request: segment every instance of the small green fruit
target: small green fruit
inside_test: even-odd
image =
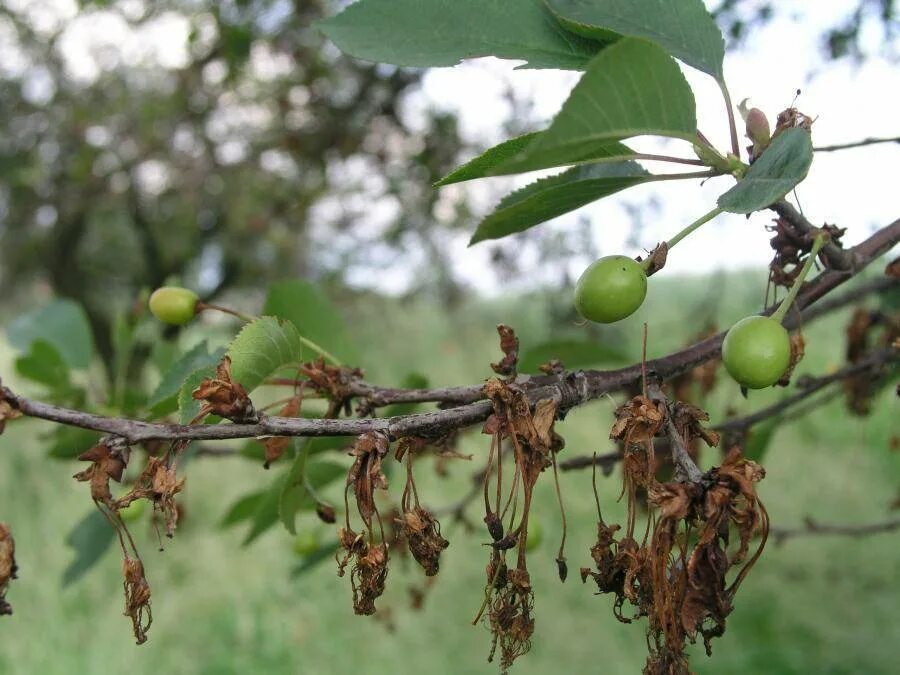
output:
[[[130,523],[139,520],[146,510],[147,502],[143,499],[139,499],[132,502],[126,507],[119,509],[118,513],[123,522]]]
[[[175,325],[182,325],[188,323],[196,314],[196,307],[199,299],[196,293],[187,289],[179,287],[161,287],[153,292],[149,300],[150,310],[157,319],[165,323]]]
[[[539,521],[535,520],[530,520],[528,524],[528,529],[526,539],[526,551],[531,552],[538,548],[542,542],[543,538],[543,531]]]
[[[722,358],[727,371],[740,384],[750,389],[761,389],[775,384],[787,370],[791,357],[790,337],[786,329],[777,321],[769,317],[751,316],[738,321],[727,333],[722,346]]]
[[[646,295],[647,287],[646,273],[640,264],[627,256],[615,255],[598,259],[585,270],[576,284],[574,303],[579,314],[586,319],[600,323],[614,323],[634,313],[641,305]]]
[[[315,530],[308,529],[300,532],[295,538],[293,542],[293,550],[296,555],[303,557],[313,554],[319,549],[319,545],[318,536]]]

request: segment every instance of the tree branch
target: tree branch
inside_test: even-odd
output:
[[[815,226],[809,221],[795,208],[789,203],[783,200],[773,204],[769,208],[788,221],[800,232],[813,238]],[[848,250],[843,249],[833,242],[828,242],[822,247],[822,252],[830,267],[837,270],[852,270],[856,261]]]
[[[812,149],[816,152],[827,152],[862,147],[876,144],[891,143],[900,143],[900,136],[896,137],[887,137],[879,138],[871,137],[858,141],[832,145],[815,147]]]
[[[780,528],[772,527],[768,532],[774,538],[777,545],[788,539],[804,536],[826,535],[837,536],[862,537],[900,530],[900,517],[880,522],[855,525],[844,525],[819,523],[811,518],[806,518],[804,526],[791,528]]]
[[[464,404],[437,411],[386,418],[362,419],[307,419],[263,416],[258,424],[187,425],[156,423],[101,416],[48,404],[18,396],[7,388],[0,389],[0,398],[24,415],[119,436],[132,443],[154,440],[214,440],[276,436],[355,436],[374,431],[383,432],[394,438],[406,436],[439,437],[449,432],[483,422],[493,410],[489,401],[467,402],[474,397],[483,398],[480,384],[467,387],[444,389],[445,401]],[[626,368],[609,371],[581,371],[552,375],[520,378],[531,403],[548,398],[554,400],[562,413],[607,393],[623,389],[639,381],[642,375],[641,363]],[[846,252],[855,262],[850,271],[826,270],[804,286],[796,302],[798,310],[806,307],[848,280],[873,260],[900,242],[900,219],[880,230],[859,245]],[[720,354],[723,332],[685,349],[646,363],[647,372],[656,379],[666,380]],[[801,317],[801,312],[793,312],[785,322],[787,328],[795,328]],[[394,389],[394,400],[399,401],[402,395]]]

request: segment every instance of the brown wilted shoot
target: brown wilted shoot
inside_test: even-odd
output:
[[[205,402],[195,420],[200,420],[210,413],[230,420],[236,423],[255,423],[259,421],[259,414],[255,409],[246,391],[242,385],[232,379],[231,366],[231,358],[226,355],[218,365],[214,377],[204,379],[192,393],[192,399]]]
[[[287,436],[279,436],[267,438],[264,442],[265,456],[264,468],[269,469],[271,464],[280,459],[290,444],[292,439]],[[296,417],[300,414],[302,400],[300,396],[294,396],[287,402],[279,412],[279,416],[284,417]]]
[[[133,625],[133,631],[137,644],[143,644],[147,639],[147,633],[152,623],[152,612],[150,606],[151,591],[145,576],[142,562],[138,559],[132,559],[126,554],[123,561],[123,567],[125,602],[125,615],[130,617]]]
[[[402,513],[394,521],[399,527],[399,536],[406,539],[410,552],[414,558],[424,568],[426,576],[433,576],[438,573],[440,555],[450,543],[440,535],[440,523],[425,509],[420,505],[412,468],[414,454],[424,448],[424,442],[419,439],[402,439],[397,451],[397,458],[400,462],[405,454],[407,473],[407,479],[401,502]]]
[[[5,598],[11,580],[16,579],[17,569],[15,558],[15,543],[9,526],[0,522],[0,616],[7,615],[11,615],[13,611],[11,606]]]

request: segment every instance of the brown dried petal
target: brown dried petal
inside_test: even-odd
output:
[[[17,568],[15,557],[15,544],[9,526],[0,522],[0,615],[12,615],[12,608],[5,598],[10,581],[16,578]]]
[[[123,561],[123,567],[125,602],[125,615],[131,617],[134,635],[138,644],[143,644],[147,639],[147,633],[152,623],[152,612],[150,606],[151,591],[145,576],[142,561],[126,556]]]

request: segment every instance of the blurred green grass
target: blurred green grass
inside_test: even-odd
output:
[[[338,579],[331,561],[294,580],[289,573],[297,563],[288,533],[277,526],[248,548],[241,548],[242,529],[219,530],[218,521],[238,495],[267,486],[272,476],[243,458],[201,459],[187,466],[186,519],[162,553],[150,525],[135,528],[153,590],[154,622],[147,645],[135,647],[122,607],[119,557],[113,549],[78,584],[62,589],[61,576],[73,553],[63,544],[66,533],[90,508],[86,487],[70,479],[77,465],[45,459],[41,441],[46,423],[11,423],[0,441],[0,519],[13,527],[21,572],[8,594],[16,615],[0,619],[0,674],[175,673],[493,673],[497,666],[485,663],[490,641],[486,628],[470,625],[482,597],[486,557],[481,530],[469,534],[461,524],[444,523],[444,534],[452,542],[441,561],[441,571],[420,612],[409,609],[408,587],[423,580],[414,564],[394,564],[379,608],[390,608],[391,625],[352,615],[348,579]],[[692,667],[699,673],[896,673],[900,620],[900,548],[895,534],[863,539],[803,538],[769,548],[742,587],[725,637],[714,641],[712,659],[692,648]],[[794,525],[807,516],[847,523],[882,520],[900,485],[900,454],[888,450],[890,435],[898,433],[896,399],[886,390],[867,419],[851,417],[838,400],[779,430],[764,462],[768,473],[759,490],[775,525]],[[565,296],[542,294],[513,300],[471,301],[451,310],[422,300],[404,303],[370,297],[347,310],[372,382],[396,383],[409,371],[423,372],[433,383],[462,384],[485,378],[498,353],[493,325],[502,321],[515,326],[524,346],[589,330],[547,317],[568,301]],[[554,561],[559,519],[550,480],[539,480],[534,512],[545,530],[544,544],[530,557],[538,620],[531,653],[517,661],[513,673],[639,673],[645,659],[644,622],[626,627],[612,619],[610,598],[596,596],[578,578],[578,568],[589,563],[588,549],[595,533],[595,512],[588,471],[560,475],[569,517],[569,582],[559,584]],[[764,282],[761,273],[655,282],[640,313],[619,327],[593,329],[598,339],[624,348],[633,360],[639,358],[642,321],[650,322],[649,357],[659,356],[686,343],[711,320],[722,327],[759,307]],[[461,451],[477,455],[473,464],[453,462],[451,478],[441,479],[425,461],[417,467],[418,490],[432,507],[449,504],[463,494],[486,449],[486,437],[466,434]],[[578,409],[558,426],[572,455],[607,450],[613,401],[604,399]],[[842,361],[844,311],[807,327],[807,355],[797,372],[821,373]],[[746,413],[776,399],[778,391],[753,393],[747,402],[722,375],[707,407],[715,421],[730,407]],[[606,519],[621,517],[617,473],[599,483]],[[9,348],[0,343],[0,375],[15,386]],[[320,529],[322,539],[332,539],[329,529],[305,515],[299,526]],[[718,453],[707,451],[702,463],[714,464]],[[470,510],[473,523],[480,523],[476,507]]]

